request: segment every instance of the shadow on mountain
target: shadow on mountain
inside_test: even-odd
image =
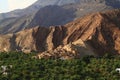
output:
[[[120,0],[106,0],[106,5],[111,6],[114,8],[119,8],[120,6]]]
[[[29,26],[31,26],[31,27],[40,25],[41,26],[49,26],[62,25],[73,20],[76,16],[75,15],[75,11],[77,10],[73,9],[66,9],[62,7],[55,5],[53,6],[48,6],[41,9],[39,9],[41,10],[37,12],[35,16],[31,22]]]

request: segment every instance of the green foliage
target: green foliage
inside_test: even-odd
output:
[[[34,59],[30,58],[36,53],[26,54],[18,52],[11,52],[9,53],[0,53],[0,80],[119,80],[120,78],[119,73],[115,71],[115,69],[120,67],[120,60],[119,62],[120,56],[106,55],[104,57],[96,58],[92,56],[87,56],[83,58],[79,59],[67,60],[63,60],[55,59],[57,60],[50,59],[46,60],[44,59],[38,60],[40,59]],[[8,72],[8,74],[6,75],[3,74],[1,66],[7,66],[7,68],[6,72]],[[10,66],[8,65],[12,65],[12,69]]]

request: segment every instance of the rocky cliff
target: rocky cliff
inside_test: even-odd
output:
[[[90,14],[81,18],[62,26],[52,26],[48,28],[44,27],[37,27],[29,29],[24,30],[14,34],[0,35],[0,51],[14,51],[14,50],[18,51],[29,52],[33,51],[42,52],[46,51],[50,53],[49,55],[51,56],[51,51],[54,52],[57,50],[59,51],[62,50],[61,53],[63,50],[63,54],[64,56],[64,51],[66,51],[73,54],[77,52],[81,54],[91,54],[102,55],[106,53],[116,54],[120,54],[120,28],[120,23],[119,25],[120,19],[120,10],[118,9],[116,10],[115,10],[99,13],[101,12],[97,13]],[[73,44],[72,48],[68,46],[71,42],[72,46]],[[85,46],[81,45],[81,42],[86,45],[88,46]],[[81,50],[84,50],[88,51],[88,53],[87,53],[84,51]],[[78,45],[74,43],[77,41]],[[75,47],[77,46],[77,51],[76,51]],[[82,53],[80,53],[80,51],[84,52]],[[59,47],[62,46],[64,47]]]

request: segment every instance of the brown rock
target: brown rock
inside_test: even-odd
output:
[[[54,56],[55,53],[55,56],[55,57],[60,55],[64,55],[68,56],[68,54],[77,55],[79,55],[75,53],[79,53],[80,57],[84,55],[92,54],[94,53],[99,55],[103,55],[105,53],[120,54],[120,28],[120,10],[118,9],[114,10],[100,13],[95,13],[85,16],[84,17],[73,21],[63,26],[53,26],[49,28],[43,27],[37,27],[29,29],[24,30],[14,34],[1,35],[0,38],[0,51],[9,51],[16,50],[25,52],[29,52],[33,51],[42,52],[46,51],[50,52],[50,56],[51,55]],[[72,48],[69,46],[69,43],[73,43]],[[64,47],[58,48],[57,47],[61,45]],[[54,54],[51,54],[53,50]],[[74,42],[77,41],[79,42]],[[69,53],[64,53],[67,52]]]

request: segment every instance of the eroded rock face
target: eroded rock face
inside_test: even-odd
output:
[[[66,45],[57,47],[57,48],[53,50],[49,50],[41,53],[36,56],[40,59],[42,58],[49,59],[49,58],[56,59],[60,59],[64,60],[69,59],[80,58],[86,55],[95,55],[94,52],[90,46],[87,45],[89,44],[87,44],[80,39],[74,42],[72,42]]]
[[[0,51],[7,51],[5,52],[12,51],[22,51],[28,53],[32,51],[36,51],[35,44],[35,42],[32,34],[34,30],[35,29],[28,29],[30,30],[25,30],[17,33],[15,34],[10,34],[3,36],[5,35],[1,35],[0,38]]]
[[[61,52],[58,57],[62,58],[61,57],[61,55],[65,55],[64,57],[68,58],[70,56],[66,56],[66,51],[71,53],[71,55],[78,53],[80,53],[76,55],[80,55],[79,57],[84,54],[93,54],[102,55],[105,53],[120,54],[120,31],[120,23],[119,25],[120,19],[120,10],[113,10],[111,11],[110,11],[99,13],[92,14],[85,16],[82,18],[75,20],[74,21],[63,26],[52,26],[48,28],[42,27],[37,27],[29,29],[24,30],[14,34],[1,35],[0,38],[0,51],[10,51],[14,50],[26,52],[36,51],[41,53],[42,51],[43,53],[39,55],[41,55],[49,57],[52,55],[52,57],[56,57],[55,55],[56,54],[58,55],[58,51],[60,51]],[[78,45],[74,43],[76,41],[81,42],[79,41],[80,39],[83,43],[89,45],[86,47],[87,46],[82,46],[82,48],[81,47],[80,45],[74,49],[80,48],[77,51],[67,45],[69,45],[69,43],[73,43],[73,47],[74,46]],[[57,52],[54,54],[52,54],[52,52]],[[89,49],[87,53],[86,51],[87,51],[86,49],[88,49]],[[75,56],[71,57],[74,58]],[[86,48],[84,50],[83,48]],[[62,47],[59,46],[61,45]],[[46,51],[48,52],[43,52]],[[50,54],[47,53],[49,52]],[[60,50],[57,50],[58,49]],[[72,51],[69,51],[70,50]]]

